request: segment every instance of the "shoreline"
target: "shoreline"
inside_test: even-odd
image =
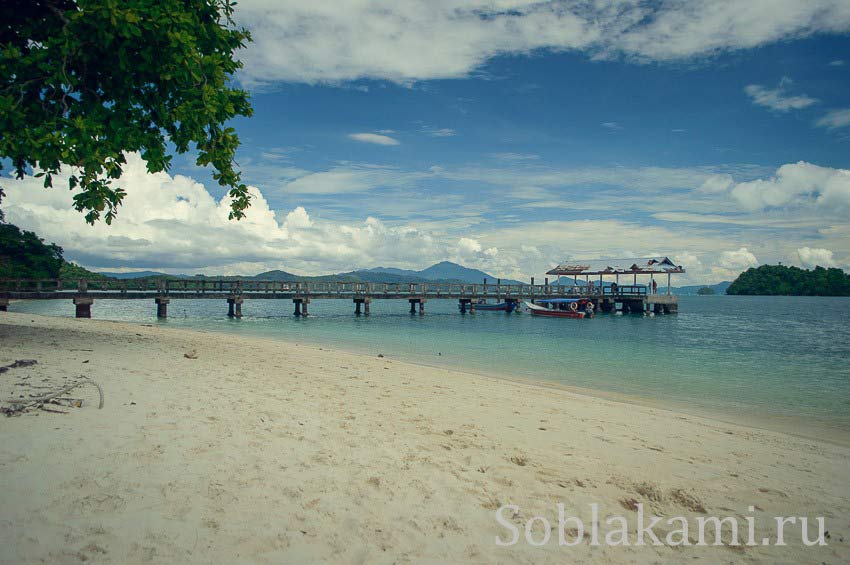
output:
[[[698,417],[720,423],[737,425],[758,430],[784,434],[802,439],[818,441],[844,447],[850,447],[850,429],[836,425],[826,420],[818,420],[813,424],[811,419],[801,416],[770,416],[763,412],[745,415],[740,412],[691,404],[686,400],[667,398],[660,399],[609,390],[562,383],[557,381],[499,372],[495,370],[485,372],[472,367],[455,366],[448,362],[441,363],[437,359],[429,360],[418,356],[401,353],[397,357],[391,353],[389,358],[420,367],[451,371],[459,374],[565,391],[575,395],[606,400],[625,404],[666,411],[675,414]],[[247,334],[231,332],[226,330],[178,327],[170,327],[155,320],[149,322],[99,319],[93,321],[135,326],[154,327],[168,331],[230,336],[242,339],[259,340],[274,344],[299,345],[327,351],[333,351],[370,358],[370,354],[344,344],[330,342],[294,341],[288,336],[275,337],[259,334]],[[18,314],[50,318],[73,319],[69,316],[58,316],[23,313]],[[375,355],[382,353],[376,346]]]
[[[449,371],[463,375],[509,382],[524,385],[564,391],[573,395],[664,411],[673,414],[696,417],[719,423],[751,428],[755,430],[784,434],[802,439],[818,441],[838,446],[850,447],[850,430],[828,425],[825,421],[816,426],[808,425],[803,417],[782,417],[787,423],[780,424],[778,419],[771,419],[762,414],[748,418],[739,414],[690,406],[686,402],[669,399],[654,399],[643,396],[561,383],[551,380],[493,372],[487,373],[464,367],[453,367],[448,363],[443,364],[405,358],[398,358],[399,362],[422,367]],[[356,356],[368,356],[368,354],[334,345],[333,350]],[[799,431],[798,426],[804,426],[804,432]],[[274,340],[257,336],[258,339]],[[214,330],[208,333],[220,333]]]
[[[845,529],[850,510],[850,449],[820,441],[585,395],[532,382],[511,381],[300,343],[133,323],[3,313],[0,317],[0,366],[18,359],[37,359],[35,366],[7,371],[0,380],[0,399],[22,391],[25,383],[52,390],[83,374],[101,384],[106,395],[103,410],[96,409],[96,390],[78,392],[85,404],[60,414],[38,411],[0,420],[0,535],[5,559],[16,562],[86,560],[112,562],[317,561],[561,562],[565,559],[676,563],[686,558],[845,562],[850,556]],[[587,507],[598,503],[605,516],[622,514],[634,521],[637,502],[662,516],[745,516],[755,506],[759,534],[770,535],[770,516],[825,516],[833,538],[828,546],[809,548],[789,536],[787,547],[593,547],[588,541],[572,548],[494,545],[494,538],[507,532],[493,517],[497,509],[509,503],[522,509],[511,519],[519,528],[533,515],[550,515],[555,502],[564,502],[588,524]]]

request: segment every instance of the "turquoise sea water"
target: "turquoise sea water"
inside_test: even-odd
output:
[[[91,312],[95,318],[161,324],[168,327],[200,329],[314,344],[479,373],[550,382],[593,390],[603,394],[626,395],[639,401],[740,421],[754,422],[810,435],[835,434],[850,438],[850,298],[713,296],[709,297],[680,297],[680,314],[651,317],[600,314],[593,320],[535,318],[526,313],[479,312],[474,315],[459,315],[456,301],[428,301],[425,316],[409,315],[407,301],[374,301],[371,316],[354,317],[354,305],[348,300],[313,301],[308,318],[293,318],[291,301],[246,299],[241,320],[228,319],[224,300],[172,300],[167,321],[156,321],[153,300],[123,301],[96,300]],[[9,311],[66,316],[74,315],[70,300],[15,302]]]

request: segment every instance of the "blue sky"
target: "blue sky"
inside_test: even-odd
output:
[[[340,1],[311,6],[304,3],[250,0],[239,3],[236,19],[252,31],[255,41],[241,54],[246,66],[237,80],[252,92],[254,117],[234,121],[243,143],[238,158],[245,180],[263,196],[249,221],[235,227],[220,221],[222,193],[190,155],[178,158],[168,176],[148,179],[131,166],[125,176],[129,198],[114,229],[88,228],[61,212],[62,198],[10,197],[9,218],[59,241],[69,257],[92,267],[247,273],[274,268],[309,274],[383,265],[420,268],[446,258],[514,278],[527,278],[568,257],[672,254],[689,269],[689,281],[714,282],[763,262],[850,267],[850,34],[850,3],[837,1],[727,0],[685,6],[676,2],[532,2],[520,0],[429,2]],[[211,243],[216,236],[240,240],[253,251],[240,254],[238,245]],[[181,211],[165,211],[170,198]],[[175,233],[185,240],[171,249]]]

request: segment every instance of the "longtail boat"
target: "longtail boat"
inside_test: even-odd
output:
[[[582,298],[571,299],[563,298],[549,299],[539,300],[534,303],[526,302],[524,303],[527,309],[535,316],[568,318],[579,319],[592,318],[594,310],[593,304],[590,300]]]
[[[516,302],[510,301],[511,302],[488,303],[482,299],[476,303],[472,303],[467,306],[471,309],[474,309],[478,311],[498,311],[513,312],[516,308],[518,311],[518,306]],[[463,309],[463,307],[459,305],[459,308]]]
[[[476,310],[487,311],[510,311],[511,307],[508,303],[504,302],[500,303],[495,303],[491,304],[485,303],[479,303],[473,305]]]

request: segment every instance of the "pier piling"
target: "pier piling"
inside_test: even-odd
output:
[[[425,308],[424,303],[425,305],[426,300],[422,298],[409,298],[410,310],[410,315],[416,314],[416,306],[418,303],[419,309],[419,315],[425,315]]]
[[[228,317],[242,318],[242,305],[244,301],[243,297],[238,296],[234,296],[227,299],[228,307]]]
[[[355,314],[359,316],[361,313],[366,315],[370,315],[370,308],[371,298],[354,298],[353,301],[355,304]]]
[[[311,299],[304,297],[300,297],[298,298],[294,298],[292,299],[295,306],[294,316],[298,317],[305,316],[305,317],[309,315],[308,310],[308,305]]]
[[[0,311],[4,312],[8,310],[8,306],[9,300],[8,298],[0,298]]]
[[[91,318],[91,306],[94,300],[88,297],[73,297],[73,303],[75,306],[75,318]]]
[[[155,297],[155,303],[157,307],[157,318],[162,319],[167,318],[167,307],[170,301],[168,297]]]

